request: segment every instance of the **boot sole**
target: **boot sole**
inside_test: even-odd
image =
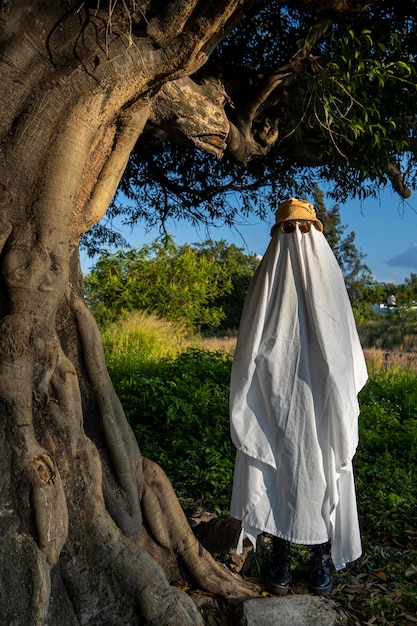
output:
[[[325,587],[318,587],[310,586],[308,587],[309,591],[315,595],[322,596],[327,596],[331,594],[333,587],[332,583],[331,583]]]
[[[280,585],[276,584],[271,581],[266,580],[265,583],[265,589],[269,592],[275,595],[281,595],[279,596],[287,595],[289,590],[289,584],[287,585]]]

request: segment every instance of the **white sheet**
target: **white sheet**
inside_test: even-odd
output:
[[[314,228],[304,234],[297,227],[292,234],[276,231],[249,288],[242,316],[232,370],[230,398],[231,433],[237,452],[231,508],[231,514],[242,521],[242,532],[238,548],[246,535],[256,547],[256,536],[264,531],[296,543],[312,545],[332,540],[332,560],[338,570],[361,555],[361,545],[352,467],[352,461],[358,442],[358,393],[367,380],[366,366],[340,268],[323,234]]]

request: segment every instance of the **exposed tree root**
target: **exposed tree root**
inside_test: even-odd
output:
[[[151,461],[136,455],[136,466],[133,462],[131,432],[124,432],[127,424],[118,399],[115,394],[105,366],[105,359],[98,330],[94,319],[81,299],[74,295],[71,300],[76,316],[82,343],[86,348],[87,371],[92,380],[95,395],[100,411],[105,410],[105,418],[102,422],[107,444],[110,450],[112,462],[122,487],[126,486],[130,494],[134,494],[134,499],[141,497],[140,505],[142,513],[136,519],[143,519],[146,533],[140,541],[156,559],[172,579],[169,572],[176,571],[170,562],[174,559],[180,563],[178,567],[186,570],[190,579],[198,587],[226,598],[234,598],[259,594],[259,589],[235,576],[215,561],[207,551],[199,544],[188,523],[169,480],[159,466]]]
[[[71,602],[80,624],[97,622],[85,620],[87,615],[102,614],[114,615],[114,608],[121,600],[131,615],[141,614],[142,623],[180,626],[203,624],[202,618],[191,599],[171,584],[184,576],[196,587],[227,599],[259,595],[259,588],[234,575],[216,561],[198,542],[190,527],[167,477],[155,463],[141,457],[136,441],[122,410],[107,373],[101,341],[94,320],[81,299],[73,294],[67,301],[76,320],[88,379],[91,386],[103,440],[98,447],[85,435],[82,423],[83,408],[76,370],[60,346],[44,409],[53,419],[34,461],[42,490],[37,500],[41,517],[37,525],[40,530],[38,545],[42,554],[43,570],[36,577],[37,597],[44,599],[37,618],[42,625],[51,590],[49,569],[57,560]],[[68,505],[67,526],[59,527],[55,522],[54,497],[62,511]],[[102,587],[101,595],[109,598],[109,606],[104,609],[96,588],[98,578]],[[46,490],[54,488],[56,495],[42,498]],[[49,531],[52,537],[47,546],[42,539]],[[113,485],[105,496],[102,488],[108,483]],[[108,509],[109,502],[115,499],[116,503]],[[123,505],[123,513],[114,509]],[[135,511],[135,501],[139,507],[139,512]]]
[[[158,545],[172,550],[186,571],[190,580],[196,587],[228,599],[259,595],[260,591],[259,587],[235,575],[213,559],[210,553],[198,542],[187,521],[170,482],[160,467],[148,459],[143,459],[145,488],[142,503],[145,524],[149,533]]]

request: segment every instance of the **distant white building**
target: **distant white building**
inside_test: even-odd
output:
[[[376,304],[372,306],[373,310],[377,312],[377,314],[382,315],[397,311],[396,295],[391,295],[387,297],[387,302],[385,303]]]
[[[392,295],[387,298],[387,304],[383,303],[372,305],[372,309],[379,315],[385,315],[391,313],[397,312],[398,308],[395,295]],[[411,304],[405,305],[400,305],[400,312],[402,311],[417,310],[417,302],[412,302]]]
[[[384,315],[388,313],[389,311],[388,306],[384,303],[380,303],[382,304],[376,304],[372,305],[372,309],[379,315]]]

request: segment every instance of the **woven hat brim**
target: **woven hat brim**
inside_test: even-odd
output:
[[[306,201],[293,198],[280,204],[278,209],[276,212],[276,225],[286,221],[311,221],[316,224],[320,231],[323,231],[323,225],[318,219],[313,205]]]

